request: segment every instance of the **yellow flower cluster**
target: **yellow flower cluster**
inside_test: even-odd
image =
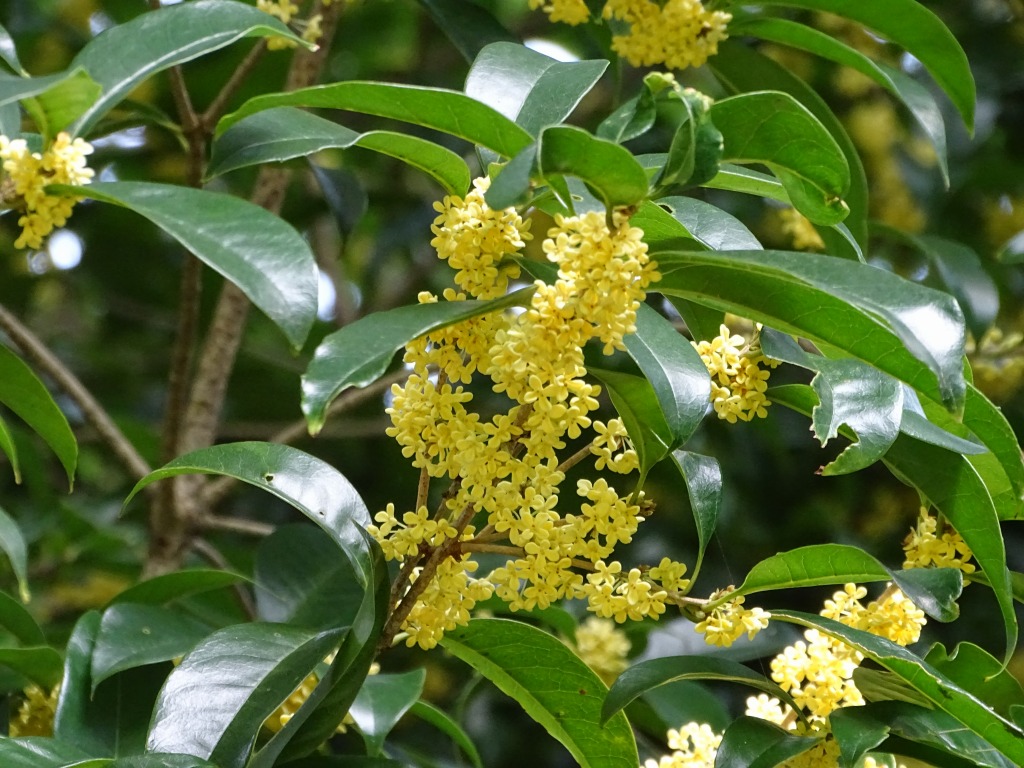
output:
[[[304,41],[316,44],[322,35],[322,14],[316,14],[304,21],[294,19],[299,12],[299,6],[290,0],[256,0],[258,9],[273,16],[286,24],[294,21],[302,29],[301,36]],[[267,50],[280,50],[294,48],[297,44],[294,40],[281,36],[274,36],[267,39]],[[329,0],[323,4],[330,5]]]
[[[643,768],[712,768],[723,736],[714,732],[708,724],[689,722],[678,730],[670,729],[667,733],[668,747],[674,751],[670,754],[663,756],[658,760],[648,759]]]
[[[628,24],[630,28],[628,34],[612,36],[612,49],[634,66],[650,66],[662,64],[671,69],[701,66],[717,52],[718,43],[727,38],[726,26],[733,17],[724,11],[708,11],[699,0],[664,0],[660,3],[653,0],[608,0],[603,11],[604,18],[617,20]]]
[[[1005,332],[998,327],[994,326],[987,330],[980,340],[976,342],[972,337],[968,337],[967,352],[973,371],[975,385],[991,399],[998,403],[1007,401],[1014,396],[1024,382],[1024,335],[1018,331]]]
[[[967,574],[973,573],[977,568],[969,561],[973,554],[958,532],[949,527],[940,536],[937,531],[938,527],[938,517],[929,515],[927,509],[922,506],[917,524],[904,541],[903,546],[906,557],[903,568],[918,568],[931,566],[956,568]]]
[[[789,207],[779,210],[782,231],[792,239],[793,247],[798,250],[821,251],[825,250],[825,244],[811,222],[794,208]]]
[[[11,140],[0,134],[0,155],[4,176],[0,189],[0,204],[25,211],[18,222],[23,232],[14,243],[16,248],[41,248],[45,237],[55,229],[63,226],[71,215],[73,206],[82,198],[49,194],[44,189],[51,184],[85,185],[90,182],[95,172],[87,167],[86,156],[94,151],[92,146],[81,138],[72,139],[66,132],[61,132],[43,153],[30,151],[24,139]]]
[[[584,0],[529,0],[529,8],[534,9],[541,9],[547,14],[552,22],[561,22],[573,25],[577,25],[587,22],[590,18],[590,12]]]
[[[742,336],[732,334],[724,323],[720,328],[720,335],[709,341],[694,342],[695,347],[711,374],[711,401],[718,417],[734,424],[737,420],[750,421],[755,417],[765,418],[770,401],[765,396],[770,371],[761,366],[776,367],[778,363],[763,356],[756,340],[748,344]]]
[[[12,712],[9,722],[9,736],[14,737],[45,737],[52,736],[54,721],[60,690],[60,685],[56,686],[48,693],[34,683],[23,690],[24,698],[16,712]]]
[[[609,620],[591,616],[584,621],[577,627],[575,634],[575,648],[577,655],[609,686],[627,667],[627,655],[631,647],[631,643],[625,633],[616,627],[615,623]]]
[[[747,609],[742,607],[745,597],[739,596],[712,609],[693,629],[704,635],[707,644],[726,647],[730,646],[745,632],[750,640],[759,632],[768,626],[771,614],[758,607]],[[716,599],[730,592],[732,587],[712,594],[711,599]]]
[[[543,608],[562,598],[586,598],[597,615],[622,621],[663,614],[668,591],[651,573],[666,577],[675,591],[683,584],[681,567],[622,572],[621,564],[607,561],[618,544],[629,542],[643,518],[643,497],[625,499],[603,479],[578,481],[579,511],[563,514],[556,509],[565,472],[557,453],[593,425],[597,435],[579,456],[596,455],[598,467],[626,473],[637,467],[636,457],[621,422],[592,423],[600,387],[586,381],[582,347],[593,338],[609,353],[624,348],[623,337],[635,331],[636,312],[649,284],[658,277],[639,229],[629,226],[627,217],[615,212],[611,229],[604,215],[592,213],[574,217],[558,216],[541,248],[559,270],[552,286],[536,280],[529,306],[519,313],[491,313],[441,329],[407,345],[405,361],[413,370],[404,385],[393,385],[389,433],[423,475],[422,496],[429,478],[446,478],[452,486],[432,517],[424,506],[400,517],[392,504],[377,516],[372,532],[381,542],[388,557],[412,566],[429,553],[441,553],[443,558],[414,571],[409,587],[418,597],[402,626],[409,643],[431,648],[446,630],[466,621],[473,604],[495,593],[515,610]],[[442,293],[445,301],[500,297],[520,271],[509,259],[529,240],[528,224],[512,209],[493,211],[484,200],[489,181],[479,178],[465,198],[450,196],[436,206],[432,245],[454,269],[457,288]],[[486,418],[471,410],[473,395],[465,386],[478,374],[488,378],[491,388],[511,400],[510,409]],[[472,552],[506,553],[512,557],[481,579],[470,576],[477,568]],[[420,302],[436,302],[439,297],[422,293]],[[416,580],[430,578],[425,588]]]

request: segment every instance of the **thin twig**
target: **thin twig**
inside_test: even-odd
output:
[[[217,122],[224,113],[228,103],[242,85],[266,52],[267,48],[266,39],[261,39],[248,53],[235,69],[231,76],[199,118],[199,123],[205,131],[212,132]]]
[[[216,568],[225,571],[233,571],[231,565],[219,550],[206,540],[200,537],[194,537],[190,543],[190,548]],[[257,615],[256,607],[250,594],[243,584],[234,584],[233,590],[240,605],[250,620],[254,620]]]
[[[75,402],[86,420],[109,446],[133,479],[138,480],[151,472],[151,467],[117,426],[107,412],[78,379],[34,333],[4,307],[0,304],[0,327],[11,341],[34,366],[47,375]]]
[[[197,523],[199,527],[204,529],[225,531],[239,533],[259,537],[264,537],[273,533],[276,528],[272,525],[244,518],[211,515],[207,515],[198,519]]]
[[[556,472],[564,474],[578,463],[592,454],[591,450],[593,442],[587,444],[574,454],[565,460],[556,468]]]

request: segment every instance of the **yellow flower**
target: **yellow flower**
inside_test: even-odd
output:
[[[825,244],[811,222],[794,208],[789,207],[779,210],[778,214],[781,220],[782,232],[792,237],[793,247],[799,250],[816,251],[821,251],[825,250]]]
[[[24,689],[23,693],[24,697],[16,712],[12,712],[9,722],[9,736],[14,737],[28,737],[32,736],[47,737],[53,735],[53,724],[61,686],[56,686],[48,693],[37,685],[33,684]]]
[[[938,521],[936,517],[929,515],[927,509],[922,506],[917,524],[904,541],[903,546],[906,557],[903,568],[944,567],[958,568],[966,574],[972,573],[977,569],[969,561],[973,554],[958,532],[949,527],[940,537],[937,533]]]
[[[709,341],[692,342],[711,374],[711,402],[719,418],[735,424],[737,420],[750,421],[756,417],[763,418],[767,416],[766,408],[771,404],[765,394],[770,371],[761,366],[773,367],[779,364],[763,356],[756,342],[748,344],[741,335],[732,335],[727,325],[721,324],[720,335]]]
[[[624,632],[618,629],[613,621],[596,617],[589,617],[576,628],[575,639],[576,652],[585,663],[598,674],[605,683],[610,685],[627,667],[626,657],[631,647],[630,641]]]
[[[672,69],[702,66],[710,56],[717,53],[718,44],[727,38],[726,26],[732,18],[730,14],[719,11],[707,11],[699,0],[667,0],[662,4],[649,0],[608,0],[603,11],[603,17],[627,23],[630,28],[627,34],[613,35],[612,49],[634,66],[653,66],[661,63]]]
[[[591,16],[585,0],[529,0],[529,8],[534,9],[540,8],[547,14],[552,22],[562,22],[572,25],[577,25],[587,22]]]
[[[708,724],[690,722],[678,729],[670,729],[667,733],[668,747],[674,751],[658,760],[648,759],[643,768],[712,768],[722,739],[722,734],[716,734]]]
[[[742,608],[745,597],[740,596],[715,608],[701,621],[694,626],[695,631],[704,635],[706,642],[711,645],[730,647],[744,632],[750,640],[760,631],[768,626],[771,614],[758,607],[751,609]],[[719,597],[723,592],[716,592],[711,599]],[[730,587],[726,592],[732,591]]]

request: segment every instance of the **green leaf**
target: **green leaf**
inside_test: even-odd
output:
[[[645,203],[633,218],[632,224],[644,229],[646,242],[652,245],[651,234],[644,226],[648,216],[653,213],[652,208],[659,208],[666,212],[684,228],[687,235],[711,250],[756,250],[762,248],[761,244],[740,220],[718,207],[697,199],[688,197],[667,197],[658,199],[656,203]],[[655,232],[654,238],[664,237],[660,232]],[[681,231],[678,236],[685,236]]]
[[[27,365],[7,347],[0,345],[0,403],[8,407],[42,437],[59,459],[67,475],[69,485],[73,485],[73,481],[78,455],[77,443],[66,419],[42,383]]]
[[[840,707],[829,715],[829,723],[840,750],[840,768],[855,768],[866,753],[882,744],[891,729],[887,724],[879,721],[865,712],[863,707]]]
[[[960,409],[965,395],[962,362],[965,337],[960,310],[948,295],[914,284],[882,269],[832,257],[780,251],[670,252],[654,254],[662,277],[656,287],[663,293],[680,297],[756,320],[786,332],[829,344],[908,383],[951,409]]]
[[[859,22],[888,40],[904,48],[922,63],[950,98],[960,113],[969,130],[973,131],[975,102],[975,84],[966,56],[950,31],[934,13],[914,0],[867,0],[852,4],[844,0],[764,0],[761,5],[782,5],[828,12]]]
[[[796,208],[816,224],[831,225],[843,220],[850,211],[842,199],[850,187],[850,168],[842,150],[829,132],[809,110],[788,94],[776,90],[742,94],[717,101],[710,110],[711,119],[722,133],[725,143],[723,160],[744,163],[762,163],[770,168],[780,180]]]
[[[78,117],[72,129],[73,135],[83,135],[137,86],[156,73],[194,59],[248,37],[282,36],[307,45],[278,20],[252,6],[227,0],[197,0],[142,14],[128,22],[114,26],[92,39],[73,59],[70,68],[82,67],[102,86],[103,94]]]
[[[931,422],[923,413],[913,409],[921,405],[911,389],[905,389],[904,411],[900,427],[901,431],[911,437],[944,448],[953,452],[968,455],[985,453],[988,449],[982,444],[970,439],[963,439]]]
[[[0,25],[0,60],[4,61],[15,73],[22,73],[23,69],[18,56],[15,43],[7,29]]]
[[[109,768],[217,768],[213,764],[205,760],[189,755],[158,753],[150,753],[142,755],[137,755],[115,759],[109,764]]]
[[[458,723],[445,712],[425,701],[419,700],[413,704],[409,711],[413,715],[433,726],[452,739],[455,744],[459,746],[474,768],[483,768],[483,764],[476,746],[468,735]]]
[[[970,383],[967,388],[962,424],[987,447],[998,460],[999,464],[1004,471],[1017,497],[1024,493],[1024,459],[1014,432],[1002,410],[996,406],[979,390]]]
[[[492,209],[497,210],[519,205],[527,201],[534,176],[537,175],[537,157],[538,147],[536,143],[532,143],[502,166],[485,194],[485,200]]]
[[[327,168],[310,161],[310,168],[320,188],[327,206],[333,215],[341,234],[347,238],[353,231],[368,209],[368,199],[365,189],[354,172],[346,168]]]
[[[860,361],[847,359],[832,360],[825,357],[807,354],[791,337],[765,329],[761,336],[762,347],[766,356],[817,371],[811,385],[818,397],[819,403],[812,412],[812,431],[823,446],[839,434],[840,427],[845,426],[858,438],[834,460],[819,471],[825,475],[847,474],[865,468],[881,458],[899,435],[904,409],[904,389],[897,380]]]
[[[0,106],[16,103],[39,95],[78,75],[80,70],[70,69],[66,71],[39,77],[12,77],[0,71]]]
[[[90,659],[90,677],[93,693],[101,682],[122,671],[183,656],[212,631],[209,626],[178,612],[158,606],[126,603],[110,606],[103,614]]]
[[[715,177],[702,185],[703,187],[738,192],[774,200],[792,205],[790,198],[786,190],[778,179],[772,176],[737,165],[723,163]]]
[[[698,538],[698,550],[697,559],[690,577],[694,581],[700,570],[706,549],[715,530],[721,509],[723,484],[721,468],[716,458],[686,451],[677,450],[672,453],[673,460],[682,475],[686,485],[691,509],[695,522]]]
[[[6,667],[22,675],[37,684],[48,689],[54,687],[61,679],[63,660],[60,654],[53,648],[46,646],[32,647],[0,648],[0,666]]]
[[[258,616],[262,620],[318,630],[350,625],[363,597],[363,588],[354,577],[351,564],[338,551],[336,544],[319,529],[305,525],[293,525],[280,528],[261,542],[256,554],[254,573]]]
[[[530,287],[491,301],[440,302],[407,306],[367,316],[328,335],[318,347],[303,377],[302,409],[312,434],[318,434],[324,423],[328,406],[345,388],[367,386],[385,372],[395,353],[411,341],[431,332],[476,316],[526,304],[534,289]]]
[[[426,9],[439,28],[451,41],[467,61],[471,61],[487,46],[498,41],[516,42],[515,36],[503,27],[490,12],[476,3],[465,0],[419,0],[420,4]]]
[[[690,342],[677,331],[671,323],[646,304],[641,304],[637,312],[635,333],[627,335],[624,340],[627,351],[651,384],[672,437],[671,449],[683,445],[697,429],[707,411],[710,395],[710,378],[707,368]]]
[[[786,732],[773,723],[755,717],[743,716],[733,722],[725,731],[715,759],[715,768],[773,768],[784,763],[790,758],[802,754],[821,742],[821,738],[812,738],[796,736]]]
[[[29,737],[27,738],[0,738],[0,762],[7,768],[63,768],[67,766],[78,765],[89,760],[90,754],[75,744],[44,737]]]
[[[602,722],[612,717],[635,699],[653,688],[680,680],[704,680],[734,682],[763,692],[788,704],[796,711],[800,710],[790,695],[766,677],[737,662],[712,656],[678,656],[660,658],[637,662],[621,673],[610,688],[601,710]]]
[[[359,729],[367,748],[367,755],[373,757],[380,756],[386,737],[401,718],[420,697],[426,676],[426,670],[422,668],[399,674],[380,674],[367,677],[353,703],[350,712]]]
[[[733,592],[729,593],[728,598],[772,590],[800,587],[880,581],[891,579],[890,573],[877,559],[858,547],[839,544],[819,544],[806,546],[777,554],[761,561],[752,567],[742,584]]]
[[[535,137],[546,127],[559,124],[571,114],[582,99],[594,86],[607,68],[608,62],[604,60],[561,62],[517,43],[509,42],[496,42],[482,48],[466,77],[465,94],[493,108],[522,127]]]
[[[539,156],[541,173],[545,176],[556,175],[570,175],[579,178],[600,197],[607,210],[617,207],[635,205],[647,195],[648,181],[646,172],[629,151],[618,144],[596,137],[582,129],[570,126],[551,126],[541,131]]]
[[[147,750],[194,754],[226,768],[243,768],[262,723],[337,646],[344,631],[338,630],[316,633],[284,625],[252,623],[223,628],[206,638],[188,654],[169,676],[158,698],[147,742]]]
[[[67,128],[100,97],[102,86],[93,80],[83,68],[71,69],[68,77],[56,83],[35,97],[25,100],[24,107],[33,118],[40,133],[51,138]]]
[[[675,441],[653,387],[646,378],[625,373],[600,369],[588,364],[587,371],[602,383],[623,423],[635,450],[639,461],[639,477],[637,487],[641,487],[650,469],[668,455]]]
[[[595,132],[598,137],[619,143],[627,142],[644,134],[652,128],[657,116],[657,108],[651,90],[645,85],[639,95],[625,102],[600,124]]]
[[[601,719],[601,706],[607,689],[595,673],[566,646],[549,634],[520,622],[501,619],[471,619],[467,625],[445,634],[440,644],[450,653],[465,662],[521,705],[527,714],[564,745],[581,768],[635,768],[639,761],[632,732],[624,715],[618,713],[606,721]]]
[[[805,627],[816,629],[840,640],[858,650],[868,658],[897,675],[926,697],[936,708],[945,712],[990,743],[1017,765],[1024,764],[1024,730],[1004,719],[949,678],[906,649],[882,638],[823,617],[787,610],[772,610],[773,618],[792,622]]]
[[[950,622],[959,618],[959,607],[956,602],[963,590],[964,581],[962,571],[954,568],[911,568],[890,571],[893,581],[915,605],[923,610],[931,617],[941,622]]]
[[[465,161],[455,153],[431,141],[391,131],[372,131],[360,134],[331,121],[292,107],[282,107],[253,114],[233,125],[216,140],[207,172],[207,179],[244,167],[269,162],[281,162],[331,148],[343,149],[360,147],[396,158],[427,173],[441,185],[447,194],[464,195],[470,184],[470,173]]]
[[[306,241],[287,223],[259,206],[231,195],[178,186],[143,182],[102,182],[83,187],[54,187],[64,191],[128,208],[148,219],[173,237],[198,258],[239,287],[253,303],[278,325],[295,348],[301,347],[316,317],[318,280],[315,259]]]
[[[682,118],[675,130],[667,155],[654,180],[656,190],[667,190],[682,184],[693,186],[706,182],[717,174],[723,154],[723,136],[708,115],[708,108],[703,95],[671,90],[667,91],[683,105]]]
[[[27,549],[25,541],[17,524],[4,510],[0,507],[0,547],[7,555],[19,586],[19,595],[22,601],[26,603],[31,599],[27,577]]]
[[[32,616],[22,604],[4,592],[0,592],[0,625],[14,636],[22,646],[41,646],[47,644],[42,630]]]
[[[21,484],[21,473],[19,460],[16,447],[11,433],[4,419],[0,415],[0,452],[6,455],[11,464],[12,472],[16,483]],[[2,126],[0,126],[0,133],[2,133]]]
[[[460,92],[444,89],[376,82],[348,81],[328,85],[311,87],[286,93],[258,96],[246,102],[235,112],[225,116],[216,127],[218,135],[243,118],[262,110],[283,106],[295,106],[339,109],[386,117],[433,129],[459,137],[507,157],[512,157],[528,145],[533,137],[521,127],[492,108]]]
[[[782,19],[763,17],[751,17],[731,26],[735,33],[743,33],[800,49],[855,69],[886,89],[906,107],[932,143],[944,181],[948,188],[949,182],[945,126],[940,108],[929,90],[910,76],[899,70],[873,61],[862,53],[827,34],[806,25]]]
[[[204,592],[224,588],[247,580],[244,576],[224,571],[204,569],[188,569],[160,575],[131,586],[111,599],[110,605],[129,603],[152,605],[162,605],[169,602]]]
[[[944,646],[939,642],[930,648],[925,658],[930,665],[981,700],[1005,718],[1012,720],[1013,708],[1024,704],[1024,686],[996,658],[980,647],[970,642],[961,642],[955,648],[952,654],[948,654]]]

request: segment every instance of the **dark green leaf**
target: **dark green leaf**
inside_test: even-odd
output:
[[[540,137],[540,168],[543,175],[570,175],[581,179],[600,197],[607,209],[639,203],[647,194],[648,182],[646,173],[630,152],[619,145],[596,137],[581,129],[570,126],[552,126],[543,130]]]
[[[252,302],[279,326],[293,346],[297,348],[304,342],[316,316],[318,276],[314,257],[307,243],[289,224],[261,207],[231,195],[178,186],[143,182],[102,182],[83,187],[56,187],[75,194],[125,207],[147,218],[177,240],[194,255],[240,288]]]
[[[626,349],[652,386],[673,439],[672,448],[681,446],[689,439],[704,418],[710,398],[710,378],[706,367],[691,343],[675,329],[672,324],[646,304],[641,304],[636,315],[636,332],[625,337]]]
[[[343,632],[339,630],[317,633],[283,625],[252,623],[219,629],[195,647],[171,673],[158,698],[147,743],[147,750],[192,754],[209,759],[223,768],[240,768],[245,765],[259,728],[266,719],[339,643]]]
[[[677,450],[672,453],[673,460],[683,477],[686,486],[698,536],[698,553],[691,579],[695,579],[700,570],[706,548],[715,530],[721,509],[723,485],[721,467],[715,458],[685,451]]]
[[[115,759],[110,763],[108,768],[218,768],[212,764],[199,758],[188,755],[159,753],[150,753],[142,755],[137,755]]]
[[[679,656],[653,659],[636,663],[625,670],[612,685],[601,709],[602,722],[612,717],[637,697],[656,687],[679,680],[706,680],[734,682],[764,692],[790,705],[796,711],[800,711],[791,696],[766,677],[737,662],[711,656]]]
[[[348,81],[328,85],[311,87],[281,94],[258,96],[244,103],[240,109],[222,119],[217,128],[218,135],[246,116],[270,108],[284,106],[297,106],[339,109],[391,118],[448,133],[484,147],[506,157],[512,157],[528,145],[533,137],[521,127],[492,108],[460,92],[426,87],[375,82]]]
[[[601,719],[601,705],[607,689],[594,672],[588,667],[565,645],[549,634],[520,622],[501,619],[472,619],[468,625],[446,633],[440,644],[450,653],[465,662],[520,704],[529,715],[565,746],[581,768],[635,768],[638,760],[634,739],[628,723],[621,713],[605,720]]]
[[[95,754],[110,754],[104,733],[105,729],[96,724],[95,712],[88,707],[92,697],[92,686],[89,678],[92,652],[99,629],[101,617],[97,611],[89,611],[78,620],[67,644],[64,671],[54,723],[54,736],[66,740]]]
[[[925,658],[930,665],[981,700],[1005,718],[1012,719],[1012,709],[1017,706],[1024,705],[1024,686],[994,657],[980,647],[970,642],[961,642],[955,648],[952,654],[948,654],[943,644],[937,644],[930,648]]]
[[[813,222],[828,225],[837,224],[850,212],[842,199],[850,187],[850,168],[843,152],[830,133],[810,111],[788,94],[776,90],[742,94],[718,101],[711,107],[710,116],[724,137],[725,143],[723,159],[733,162],[766,164],[773,171],[782,183],[795,207]]]
[[[900,677],[887,670],[861,665],[854,670],[853,677],[854,682],[867,701],[901,701],[923,706],[931,706],[928,698],[919,692]]]
[[[54,649],[47,646],[34,647],[0,648],[0,666],[6,667],[22,675],[37,684],[48,689],[53,687],[60,681],[63,662],[60,654]]]
[[[891,571],[893,581],[915,605],[923,610],[931,617],[941,622],[950,622],[959,617],[959,607],[956,602],[963,590],[963,573],[957,568],[911,568]]]
[[[992,745],[1018,765],[1024,764],[1024,731],[1001,717],[949,678],[906,649],[880,637],[819,616],[786,610],[772,610],[773,619],[780,619],[818,630],[836,638],[853,647],[878,664],[896,674],[929,699],[935,707],[947,713]]]
[[[466,94],[492,107],[506,117],[513,120],[533,136],[537,136],[543,128],[560,123],[571,114],[582,99],[598,81],[609,64],[604,60],[561,62],[514,42],[495,42],[483,48],[475,60],[466,79],[465,90]]]
[[[294,33],[272,16],[244,3],[221,0],[197,0],[141,14],[131,21],[110,28],[91,40],[73,59],[70,68],[83,67],[102,88],[104,92],[90,107],[81,113],[72,129],[74,135],[85,134],[105,114],[122,100],[138,85],[156,73],[215,51],[246,37],[263,36],[284,36],[305,45]]]
[[[30,593],[27,578],[27,549],[25,541],[17,524],[7,513],[0,507],[0,549],[7,555],[19,586],[19,595],[22,601],[26,603],[30,600]]]
[[[588,372],[602,383],[623,423],[639,459],[639,474],[638,487],[642,484],[649,470],[668,455],[675,441],[656,394],[650,382],[645,378],[626,373],[604,370],[588,365]]]
[[[595,132],[598,137],[619,143],[623,143],[643,135],[654,125],[657,115],[655,100],[649,88],[644,87],[639,95],[625,102],[598,126]]]
[[[844,0],[764,0],[761,5],[781,5],[811,9],[836,14],[859,22],[894,43],[903,47],[921,62],[948,95],[960,113],[969,130],[973,130],[975,102],[975,89],[974,80],[965,54],[950,31],[934,13],[914,0],[866,0],[852,4]]]
[[[645,204],[631,222],[645,230],[645,241],[652,244],[647,237],[648,233],[638,219],[655,206],[664,210],[683,226],[688,235],[711,250],[756,250],[762,247],[757,239],[741,221],[718,207],[694,198],[684,197],[669,197],[660,199],[655,203]]]
[[[67,80],[76,76],[80,70],[75,69],[44,76],[31,78],[27,77],[13,77],[0,72],[0,106],[15,104],[19,101],[37,96]]]
[[[67,474],[69,484],[73,483],[78,454],[77,443],[66,419],[42,383],[27,365],[7,347],[0,345],[0,403],[8,407],[38,433],[56,454]]]
[[[319,185],[325,201],[333,216],[343,236],[348,237],[368,210],[368,198],[365,189],[356,174],[348,168],[327,168],[311,162],[310,167]]]
[[[533,178],[537,172],[537,143],[532,143],[505,164],[493,181],[485,195],[486,202],[493,209],[498,210],[523,203],[528,197]]]
[[[12,472],[16,483],[21,484],[21,474],[20,465],[16,448],[12,435],[4,419],[0,415],[0,452],[6,455],[11,464]],[[0,133],[2,133],[2,125],[0,125]]]
[[[426,670],[421,668],[404,673],[372,675],[366,678],[350,709],[350,714],[357,724],[367,748],[367,754],[372,757],[380,756],[385,739],[397,722],[420,697],[426,676]]]
[[[24,646],[44,646],[46,642],[43,632],[29,612],[16,600],[4,592],[0,592],[0,625],[9,632]]]
[[[183,656],[212,631],[207,625],[175,611],[158,606],[122,603],[108,608],[103,615],[90,660],[90,677],[93,693],[101,682],[124,670],[170,660]]]
[[[993,404],[982,392],[972,385],[968,385],[962,423],[974,436],[978,437],[998,459],[1000,465],[1005,472],[1012,487],[1018,497],[1024,492],[1024,460],[1015,434],[1002,410]]]
[[[361,147],[394,157],[430,175],[451,195],[464,195],[469,186],[470,174],[467,164],[457,154],[431,141],[391,131],[372,131],[360,134],[331,121],[292,107],[281,107],[260,112],[243,119],[224,132],[215,142],[207,175],[208,179],[236,169],[262,163],[281,162],[331,148]]]
[[[224,588],[247,580],[244,576],[224,571],[201,569],[189,569],[161,575],[141,582],[130,587],[117,595],[110,601],[110,605],[125,603],[136,603],[150,605],[160,605],[203,592]]]
[[[363,597],[364,589],[354,577],[351,564],[329,537],[316,528],[305,525],[281,527],[262,542],[257,550],[255,568],[257,611],[260,619],[318,630],[350,625]]]
[[[723,163],[717,175],[701,186],[709,188],[738,192],[774,200],[792,205],[790,198],[782,184],[775,177],[736,165]]]
[[[483,48],[498,41],[516,42],[516,38],[498,22],[490,12],[476,3],[465,0],[418,0],[434,20],[438,27],[452,42],[467,61],[472,61]]]
[[[905,105],[932,143],[945,183],[949,185],[945,127],[941,111],[930,91],[904,72],[873,61],[859,51],[812,27],[783,19],[760,17],[743,20],[742,25],[733,25],[733,30],[803,50],[857,70],[890,92]]]
[[[780,251],[733,251],[721,253],[703,252],[654,253],[662,276],[657,290],[748,317],[789,333],[827,343],[902,380],[954,410],[963,404],[965,385],[962,366],[965,336],[960,311],[952,297],[910,282],[881,269],[832,257]]]
[[[6,28],[0,25],[0,60],[4,61],[15,73],[22,73],[23,69],[18,56],[14,40]]]
[[[483,768],[483,764],[476,746],[468,735],[458,723],[445,712],[425,701],[421,700],[414,703],[408,712],[413,715],[420,718],[451,738],[454,743],[458,745],[475,768]]]
[[[91,754],[76,744],[49,738],[37,737],[27,738],[0,738],[0,760],[5,768],[64,768],[71,765],[77,765],[89,760]]]
[[[822,585],[869,582],[888,580],[891,574],[877,559],[858,547],[839,544],[821,544],[801,547],[766,558],[752,567],[744,581],[729,597],[771,590]]]
[[[327,336],[318,347],[303,378],[302,408],[312,433],[316,435],[325,423],[327,406],[346,388],[367,386],[385,372],[395,353],[409,342],[425,334],[479,315],[498,311],[527,302],[534,289],[530,287],[491,301],[438,302],[408,306],[364,317]]]
[[[829,723],[840,749],[840,768],[855,768],[863,756],[869,751],[877,747],[884,741],[890,730],[887,724],[867,715],[864,707],[841,707],[829,715]]]
[[[764,720],[747,716],[742,716],[733,722],[726,730],[719,746],[715,762],[715,768],[771,768],[807,751],[822,741],[820,738],[811,738],[796,736],[786,732],[774,724]]]
[[[909,402],[912,390],[906,389],[905,393],[904,410],[900,427],[901,431],[911,437],[944,448],[953,452],[968,455],[984,453],[988,450],[985,446],[972,440],[962,438],[943,429],[927,419],[923,414],[911,409]]]

